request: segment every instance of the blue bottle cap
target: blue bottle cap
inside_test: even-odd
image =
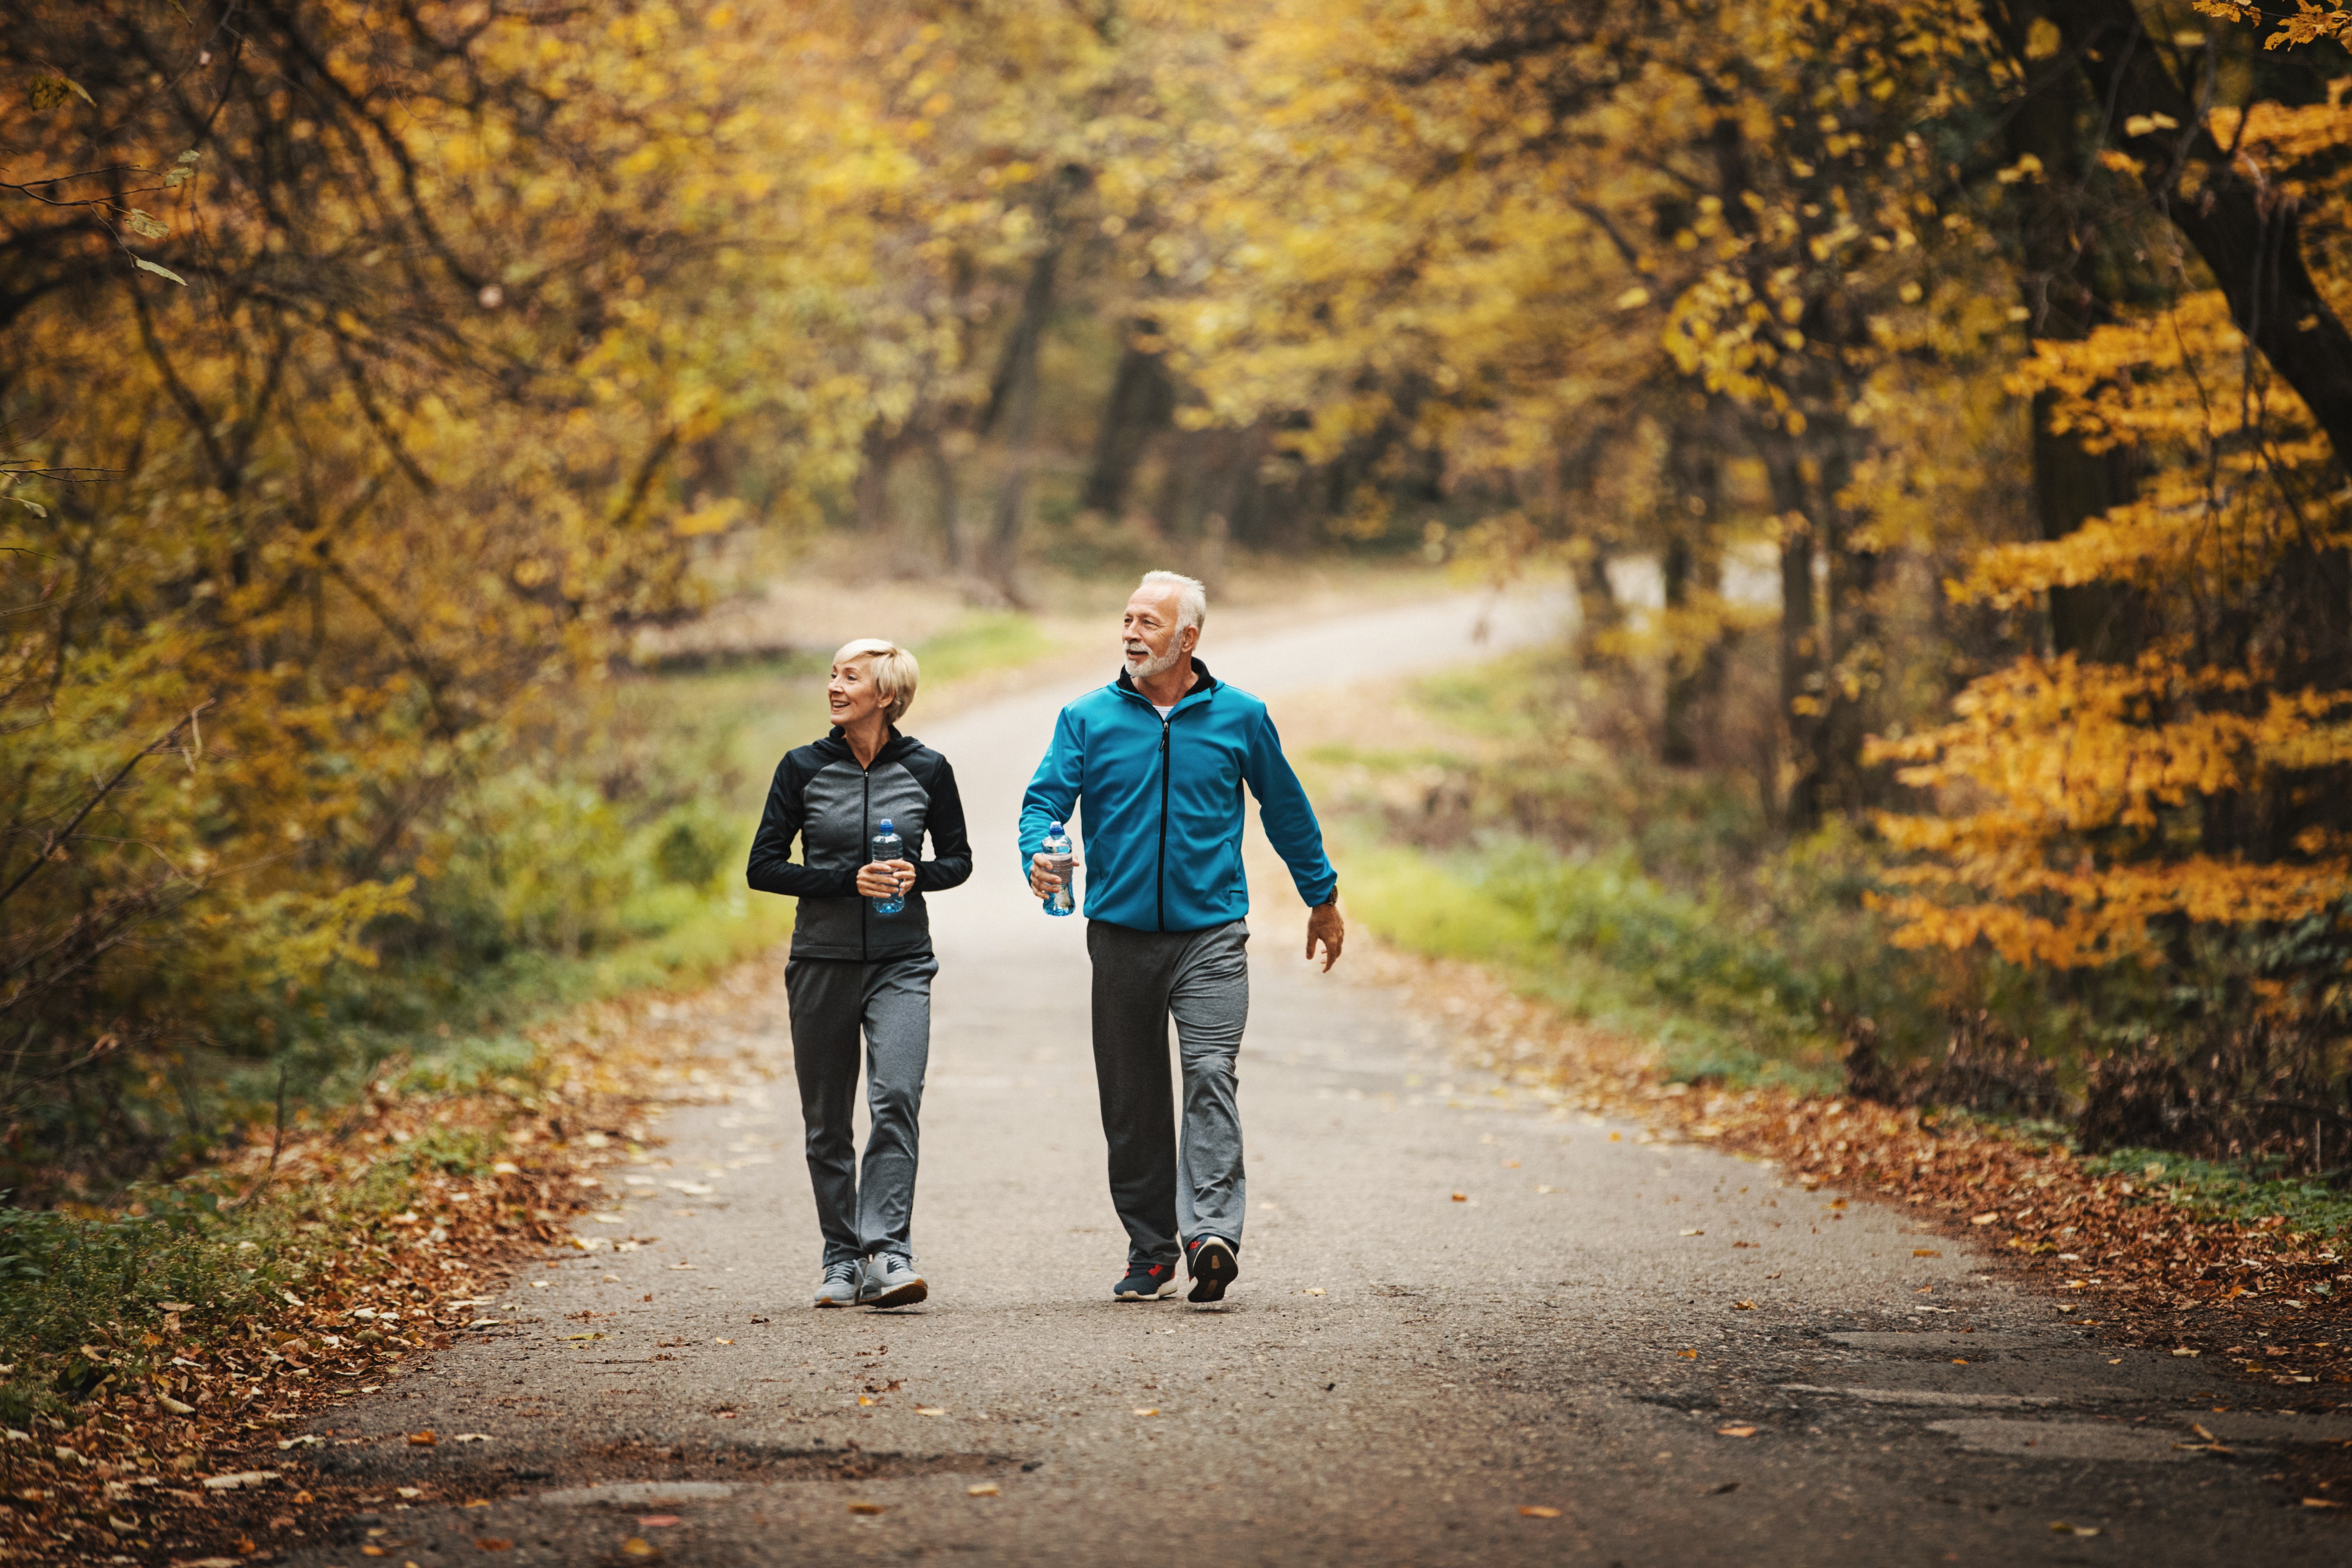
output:
[[[1064,831],[1065,824],[1059,820],[1049,823],[1049,837],[1058,836]]]
[[[887,818],[880,822],[880,831],[886,835],[894,831],[892,821]]]

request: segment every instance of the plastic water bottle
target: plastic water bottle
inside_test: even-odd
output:
[[[891,820],[884,818],[871,841],[870,861],[883,863],[903,859],[905,856],[904,840],[895,830]],[[905,909],[905,897],[894,893],[889,897],[869,899],[874,914],[883,917],[896,916]]]
[[[1072,915],[1076,910],[1072,879],[1074,857],[1072,845],[1064,823],[1056,821],[1049,824],[1049,832],[1040,847],[1046,859],[1046,868],[1062,877],[1062,887],[1044,901],[1044,909],[1048,915],[1061,917]]]

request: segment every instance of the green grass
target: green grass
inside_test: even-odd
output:
[[[1769,953],[1726,941],[1711,931],[1707,909],[1626,871],[1568,863],[1551,865],[1529,851],[1436,855],[1373,840],[1358,826],[1344,834],[1341,852],[1351,914],[1385,940],[1417,954],[1477,963],[1495,970],[1523,994],[1550,1002],[1569,1016],[1654,1045],[1659,1067],[1670,1079],[1831,1089],[1838,1083],[1832,1046],[1791,1014],[1780,991],[1793,980]]]
[[[2352,1237],[2352,1194],[2308,1179],[2284,1178],[2254,1167],[2211,1163],[2158,1150],[2126,1148],[2083,1159],[2082,1169],[2095,1175],[2132,1179],[2152,1201],[2160,1199],[2210,1217],[2243,1224],[2273,1218],[2284,1220],[2283,1230],[2339,1239]],[[2332,1293],[2324,1283],[2315,1289]]]

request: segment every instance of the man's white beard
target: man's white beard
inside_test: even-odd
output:
[[[1139,681],[1153,679],[1174,668],[1183,656],[1181,647],[1171,644],[1168,653],[1156,658],[1147,655],[1139,658],[1132,653],[1127,655],[1126,663],[1131,679]]]

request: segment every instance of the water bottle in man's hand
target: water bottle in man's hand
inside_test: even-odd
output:
[[[892,821],[885,818],[871,841],[870,861],[880,864],[901,860],[906,857],[903,838],[895,831]],[[902,894],[893,892],[890,896],[869,899],[874,914],[884,917],[894,916],[905,909],[905,900]]]
[[[1064,824],[1058,821],[1049,824],[1049,831],[1041,846],[1045,870],[1061,879],[1061,885],[1044,903],[1045,911],[1053,916],[1067,916],[1075,913],[1076,906],[1072,883],[1074,865],[1073,847]]]

